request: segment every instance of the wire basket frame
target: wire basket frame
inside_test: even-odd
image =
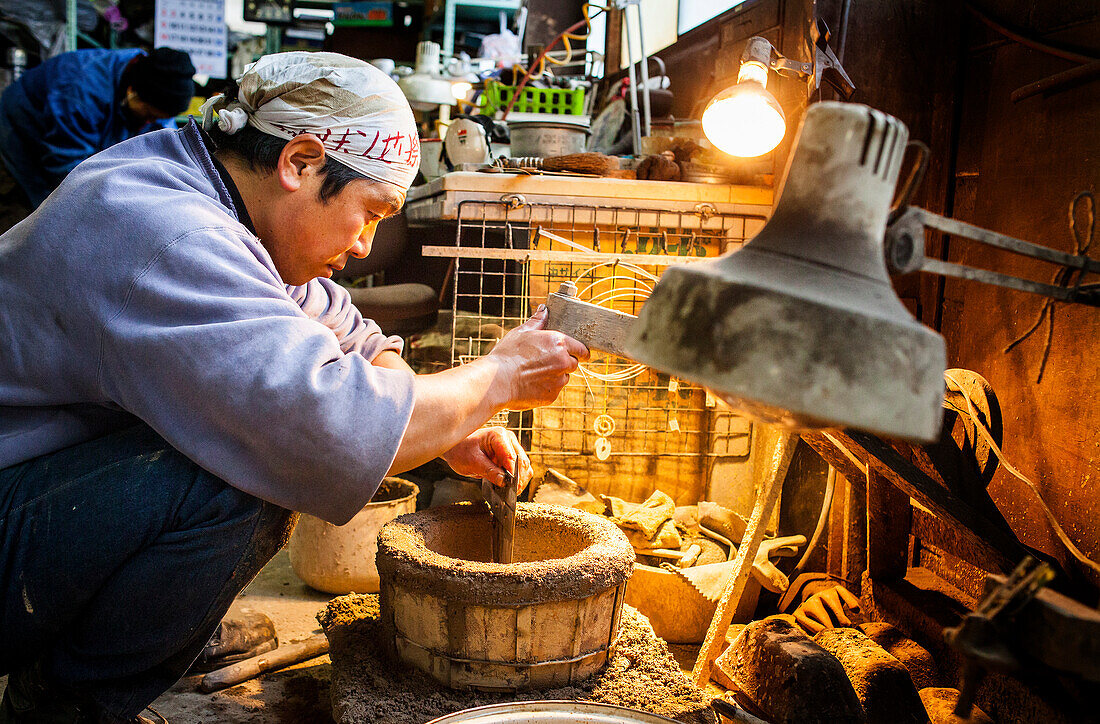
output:
[[[637,316],[665,265],[709,259],[741,246],[761,229],[765,219],[762,215],[720,212],[708,203],[683,211],[528,202],[518,195],[498,201],[467,200],[459,203],[453,277],[451,364],[463,364],[486,354],[504,333],[527,319],[563,281],[575,282],[579,298]],[[537,469],[554,468],[591,491],[639,501],[659,487],[680,504],[703,498],[711,458],[747,448],[748,425],[732,424],[703,388],[614,355],[594,351],[551,405],[521,413],[502,413],[488,423],[509,427],[519,436]]]

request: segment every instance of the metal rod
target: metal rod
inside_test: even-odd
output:
[[[645,137],[651,135],[651,112],[648,67],[648,58],[645,46],[644,27],[640,3],[635,6],[638,19],[638,29],[640,56],[640,69],[642,101],[644,116],[644,123],[643,128]]]
[[[1014,253],[1061,265],[1067,267],[1092,272],[1100,272],[1100,261],[1084,255],[1076,256],[1011,237],[963,222],[938,215],[918,207],[920,221],[926,226],[950,234],[967,238]]]
[[[444,20],[443,41],[441,51],[441,55],[445,57],[449,57],[453,55],[454,47],[454,38],[456,30],[456,6],[459,0],[445,0],[444,7]]]
[[[1048,297],[1061,301],[1081,303],[1100,307],[1100,301],[1090,299],[1089,297],[1077,294],[1073,287],[1062,287],[1019,278],[996,272],[929,258],[925,258],[920,268],[921,271],[981,282]]]
[[[675,256],[646,254],[617,254],[596,252],[564,251],[486,248],[445,246],[423,246],[421,255],[432,257],[489,259],[520,261],[548,261],[586,263],[601,262],[628,263],[638,265],[667,266],[676,264],[712,261],[714,257]]]
[[[631,26],[629,19],[629,6],[636,3],[627,2],[623,6],[622,18],[627,45],[628,63],[628,75],[630,86],[629,91],[631,102],[632,136],[632,151],[636,155],[640,152],[640,121],[638,101],[637,84],[634,62],[633,45],[630,32]]]

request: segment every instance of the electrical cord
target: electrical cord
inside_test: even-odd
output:
[[[583,3],[582,8],[583,19],[572,25],[553,39],[534,60],[524,74],[514,91],[511,99],[503,113],[501,120],[505,120],[511,111],[525,86],[537,67],[540,69],[539,75],[544,68],[544,60],[548,59],[552,62],[560,65],[571,61],[572,51],[569,40],[586,40],[591,31],[591,11],[607,12],[607,8],[587,3]],[[559,41],[563,41],[568,54],[564,60],[560,61],[548,58],[547,54]],[[588,27],[589,32],[581,36],[572,33],[583,25]]]

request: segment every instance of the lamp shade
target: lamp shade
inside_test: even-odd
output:
[[[701,384],[734,406],[760,419],[794,429],[852,427],[891,437],[920,441],[934,440],[942,422],[944,339],[912,318],[892,289],[883,258],[883,235],[908,133],[899,120],[862,105],[825,102],[810,106],[799,131],[775,212],[760,233],[741,249],[710,262],[668,267],[634,325],[625,347],[630,356],[657,369]]]

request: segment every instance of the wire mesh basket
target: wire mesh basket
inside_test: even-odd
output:
[[[505,332],[524,321],[565,280],[578,284],[579,298],[636,316],[666,265],[710,259],[740,246],[764,225],[763,215],[719,212],[708,203],[687,211],[663,211],[639,208],[615,208],[557,203],[528,203],[518,194],[498,201],[464,201],[459,204],[451,283],[453,287],[451,364],[466,363],[487,353]],[[552,467],[596,494],[607,493],[638,502],[658,487],[680,504],[692,503],[704,497],[710,462],[714,457],[748,453],[749,425],[730,420],[738,416],[721,407],[702,388],[613,355],[596,352],[574,375],[553,404],[532,411],[503,413],[489,423],[503,425],[515,431],[530,455],[537,472]]]

